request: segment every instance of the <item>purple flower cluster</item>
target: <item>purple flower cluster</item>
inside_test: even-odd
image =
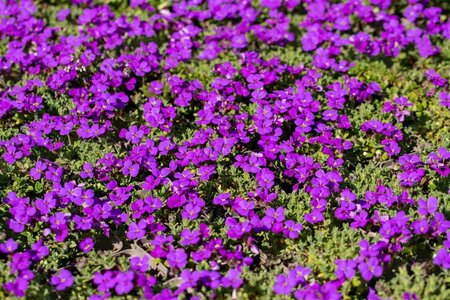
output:
[[[401,130],[396,126],[389,123],[384,123],[378,120],[371,120],[366,122],[361,126],[361,130],[371,136],[372,138],[383,137],[383,138],[380,142],[380,144],[385,146],[383,148],[388,156],[395,156],[400,153],[401,149],[398,143],[403,140],[403,134]]]
[[[440,49],[432,43],[437,39],[450,39],[450,21],[443,18],[442,8],[429,6],[427,1],[410,0],[401,13],[394,13],[394,1],[362,1],[262,0],[256,8],[251,1],[181,1],[156,7],[139,0],[131,0],[129,9],[140,14],[118,15],[108,5],[97,5],[92,1],[71,0],[71,8],[58,11],[56,26],[49,26],[34,3],[27,1],[0,3],[0,38],[7,42],[7,51],[0,59],[0,75],[17,73],[25,76],[0,92],[0,119],[9,121],[20,115],[20,127],[0,141],[4,166],[21,173],[33,191],[8,189],[4,200],[7,239],[0,241],[1,260],[7,262],[11,279],[2,286],[7,293],[23,298],[50,252],[75,240],[74,256],[87,257],[96,251],[100,237],[118,237],[126,245],[143,251],[123,250],[130,254],[127,267],[117,266],[95,272],[88,280],[97,292],[89,300],[136,294],[149,299],[175,299],[185,294],[193,297],[205,289],[214,293],[237,291],[246,284],[245,272],[255,266],[262,257],[265,237],[281,244],[294,243],[328,221],[348,223],[351,229],[372,233],[380,239],[373,243],[361,239],[358,257],[335,260],[335,280],[319,281],[311,268],[298,266],[276,277],[273,292],[302,299],[340,299],[341,285],[359,275],[366,283],[381,277],[395,255],[422,237],[440,243],[433,262],[444,269],[450,268],[450,226],[436,197],[420,198],[414,189],[435,172],[444,179],[450,175],[450,151],[444,147],[436,148],[423,159],[405,144],[404,124],[414,115],[415,103],[403,95],[384,102],[382,113],[392,121],[370,119],[357,126],[350,119],[352,108],[383,98],[381,85],[374,81],[366,81],[348,73],[356,63],[343,59],[343,53],[372,57],[396,57],[412,45],[423,58],[439,55]],[[397,167],[400,193],[380,180],[374,190],[355,191],[345,171],[358,139],[352,137],[361,130],[364,139],[383,149]],[[310,64],[294,64],[254,51],[261,46],[279,49],[297,42],[311,56]],[[72,264],[44,273],[57,293],[71,289],[79,272]],[[450,108],[449,82],[431,68],[424,74],[439,92],[440,105],[445,109]],[[213,61],[210,81],[190,76],[189,64],[196,61]],[[74,158],[85,144],[88,148],[108,146],[73,165],[62,158],[69,152]],[[297,201],[307,208],[300,214],[288,207]],[[289,201],[280,197],[304,193],[306,199]],[[293,25],[292,16],[304,9],[302,23]],[[27,244],[25,233],[31,233],[38,241]],[[70,25],[75,35],[63,28]]]
[[[399,122],[403,122],[405,118],[405,117],[410,115],[410,111],[406,108],[413,106],[413,103],[409,101],[406,97],[398,97],[400,98],[395,98],[393,102],[389,101],[385,102],[383,112],[392,113]]]
[[[303,284],[300,289],[295,290],[299,282],[305,283],[304,278],[299,281],[298,270],[302,270],[300,274],[310,275],[310,270],[299,267],[290,271],[288,275],[280,274],[276,279],[273,291],[277,294],[293,294],[298,299],[311,299],[307,296],[310,292],[317,297],[319,292],[325,299],[339,299],[338,290],[346,280],[351,280],[358,273],[366,282],[382,276],[385,265],[390,263],[394,254],[401,251],[408,242],[418,235],[433,237],[441,237],[445,238],[443,243],[444,247],[439,250],[434,257],[434,263],[448,269],[450,256],[449,247],[449,237],[450,221],[446,220],[443,213],[438,212],[438,200],[432,196],[428,200],[418,199],[418,218],[412,221],[410,216],[400,209],[395,216],[382,215],[378,209],[370,217],[364,209],[360,215],[364,214],[362,227],[369,223],[378,228],[378,232],[381,237],[381,241],[371,244],[366,240],[361,240],[359,256],[352,259],[339,259],[335,261],[335,270],[336,280],[327,283],[323,286],[317,285],[310,286],[305,290]],[[359,206],[367,209],[378,201],[392,201],[383,204],[388,207],[394,204],[402,206],[407,203],[412,204],[413,200],[408,198],[407,192],[398,197],[383,186],[379,186],[376,192],[367,192],[365,200],[359,201]],[[348,217],[355,220],[351,225],[356,228],[358,223],[357,215],[351,212]],[[342,212],[337,217],[342,219]]]

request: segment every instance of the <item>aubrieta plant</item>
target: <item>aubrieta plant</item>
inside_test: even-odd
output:
[[[0,0],[0,299],[394,299],[450,299],[450,18],[450,2],[429,0],[187,0],[165,1],[141,0],[66,0],[62,1]]]

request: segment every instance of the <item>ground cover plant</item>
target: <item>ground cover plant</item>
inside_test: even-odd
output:
[[[0,299],[378,299],[450,299],[450,88],[450,1],[410,0],[208,0],[151,1],[94,0],[0,1]]]

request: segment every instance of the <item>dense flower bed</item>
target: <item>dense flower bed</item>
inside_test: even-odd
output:
[[[450,5],[447,1],[407,0],[261,0],[95,1],[89,0],[53,1],[0,1],[0,289],[0,298],[57,299],[258,299],[262,298],[331,299],[420,299],[450,299],[450,130]]]

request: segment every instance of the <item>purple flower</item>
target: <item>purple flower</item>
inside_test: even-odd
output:
[[[312,224],[318,223],[324,221],[324,217],[322,213],[319,209],[313,209],[311,213],[304,214],[306,215],[304,217],[305,221],[306,221]]]
[[[284,209],[283,207],[279,207],[275,210],[274,208],[270,207],[266,209],[265,215],[262,219],[260,223],[269,229],[271,229],[274,223],[282,225],[281,224],[285,218],[284,213]]]
[[[128,131],[125,131],[125,138],[133,144],[138,144],[144,135],[144,131],[139,129],[136,125],[132,125]]]
[[[64,173],[64,169],[60,167],[56,167],[50,166],[47,169],[46,173],[45,171],[45,178],[53,182],[60,182]]]
[[[79,246],[81,250],[85,253],[87,253],[92,250],[94,246],[94,242],[92,238],[88,237],[86,238],[80,242]]]
[[[116,281],[115,292],[119,295],[123,295],[128,293],[133,289],[134,285],[133,284],[134,274],[131,270],[126,272],[119,272],[114,279],[115,283]]]
[[[438,208],[438,199],[434,197],[429,197],[428,200],[419,199],[418,202],[418,213],[424,216],[430,215],[431,216],[435,214],[437,212]]]
[[[44,245],[42,240],[40,240],[33,244],[32,244],[31,248],[34,252],[36,257],[39,259],[41,259],[49,254],[49,250],[47,246]]]
[[[239,198],[236,198],[236,200],[233,206],[236,212],[242,216],[248,216],[250,212],[254,209],[255,205],[256,204],[252,201],[247,201],[243,199]]]
[[[180,269],[184,267],[187,263],[188,256],[184,250],[180,248],[169,252],[167,255],[167,259],[169,266],[174,268],[178,268]]]
[[[425,73],[425,74],[430,81],[432,81],[433,84],[438,87],[444,87],[446,84],[447,86],[447,80],[441,77],[442,76],[433,69],[428,69]]]
[[[379,277],[382,275],[383,269],[380,265],[380,264],[379,260],[375,257],[370,257],[364,261],[359,264],[358,268],[361,274],[361,275],[365,281],[369,281],[374,277]]]
[[[146,233],[147,221],[145,220],[141,220],[137,223],[133,222],[129,224],[127,233],[127,237],[132,240],[136,239],[140,239],[144,237]]]
[[[100,272],[95,272],[93,276],[93,283],[97,285],[97,289],[101,292],[105,292],[113,288],[116,284],[115,278],[114,277],[114,273],[111,271],[107,271],[103,274]]]
[[[415,234],[425,234],[428,232],[429,228],[428,220],[426,219],[420,219],[422,220],[413,221],[411,225],[413,229]]]
[[[227,273],[222,279],[222,285],[227,288],[228,287],[230,287],[234,289],[237,289],[242,285],[243,281],[240,277],[240,273],[238,270],[234,269],[230,269]]]
[[[400,180],[400,184],[405,187],[411,187],[421,180],[425,173],[426,172],[422,169],[418,169],[414,170],[401,173],[397,176]]]
[[[361,213],[355,215],[353,218],[354,221],[351,223],[351,227],[354,228],[360,228],[366,226],[369,220],[368,218],[368,214],[366,211],[362,211]]]
[[[3,253],[12,253],[16,251],[18,247],[18,244],[14,241],[15,240],[11,238],[5,241],[5,242],[0,244],[0,251]]]
[[[291,220],[287,220],[284,225],[284,227],[283,234],[287,237],[291,239],[295,239],[298,238],[300,232],[302,231],[303,227],[300,223],[295,223],[295,222]]]
[[[365,132],[367,132],[371,130],[377,133],[381,133],[385,127],[385,125],[381,122],[377,120],[369,120],[371,121],[366,121],[366,122],[362,124],[361,129]]]
[[[257,174],[257,178],[259,183],[261,187],[268,189],[270,189],[274,184],[274,180],[275,176],[274,176],[273,172],[268,169],[264,168]]]
[[[275,283],[273,289],[276,295],[289,295],[292,291],[296,284],[294,280],[286,275],[284,274],[279,274],[275,279]]]
[[[300,266],[298,266],[293,269],[290,270],[288,274],[288,278],[289,278],[296,283],[294,285],[302,284],[306,283],[307,278],[311,273],[311,269],[309,268],[304,267]]]
[[[35,180],[39,180],[41,177],[43,173],[47,168],[47,164],[41,161],[37,161],[35,167],[30,170],[30,176]]]
[[[69,9],[62,9],[58,12],[57,16],[57,20],[60,22],[64,21],[70,13],[72,11]]]
[[[230,202],[230,194],[226,193],[222,193],[218,195],[213,199],[213,203],[217,205],[227,206]]]
[[[127,159],[124,163],[122,169],[122,171],[123,175],[128,176],[135,177],[138,175],[139,171],[140,168],[138,164],[133,164],[133,162],[132,161]]]
[[[215,167],[214,165],[211,165],[207,166],[201,166],[198,170],[199,179],[203,181],[208,181],[210,178],[215,172]]]
[[[150,265],[150,257],[147,255],[146,255],[142,257],[134,256],[136,257],[131,257],[130,260],[131,269],[137,271],[141,272],[145,272],[149,269]]]
[[[335,273],[337,277],[341,279],[350,280],[354,277],[356,270],[357,265],[356,261],[352,260],[345,260],[339,259],[335,261],[336,265],[336,268],[337,266]]]
[[[393,156],[399,154],[401,150],[401,148],[399,147],[397,142],[393,141],[389,141],[387,145],[385,145],[384,149],[389,156]]]
[[[61,291],[66,289],[72,286],[74,281],[73,277],[70,271],[69,271],[65,269],[61,269],[56,275],[52,275],[51,279],[51,283],[55,286],[57,291]]]
[[[197,218],[201,210],[201,207],[197,205],[191,204],[193,203],[188,203],[184,208],[184,209],[181,214],[182,217],[189,220],[193,220]]]
[[[450,93],[442,92],[440,92],[439,95],[440,101],[440,105],[441,105],[445,107],[450,109]]]
[[[201,231],[197,230],[192,231],[188,229],[183,229],[180,235],[181,237],[182,238],[181,243],[183,246],[194,245],[198,243],[200,239],[200,232]]]
[[[441,266],[445,269],[450,269],[450,253],[448,249],[449,248],[444,247],[439,250],[438,251],[434,257],[433,262],[434,260],[434,264]]]
[[[431,56],[435,55],[439,53],[439,49],[433,45],[428,35],[425,35],[420,38],[417,38],[415,42],[419,52],[420,56],[425,58]]]

